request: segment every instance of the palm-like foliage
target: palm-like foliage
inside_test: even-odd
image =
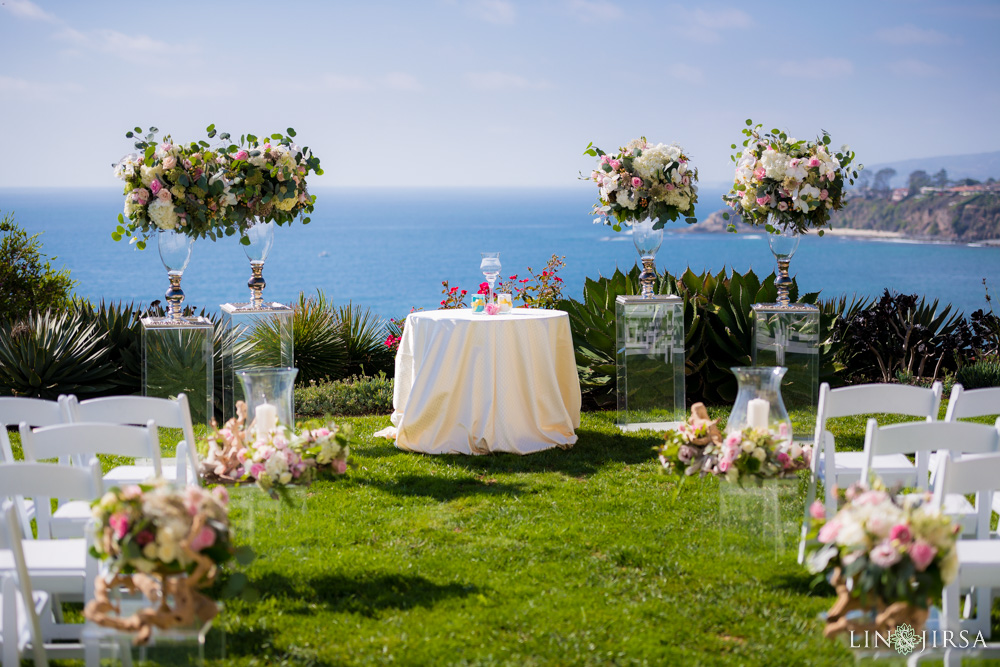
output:
[[[98,331],[107,333],[109,348],[108,361],[115,371],[111,381],[114,385],[108,394],[119,395],[136,394],[141,392],[142,373],[141,312],[131,303],[105,303],[102,299],[97,308],[86,302],[75,302],[72,307],[81,313],[86,321],[94,323]]]
[[[347,363],[345,373],[348,376],[362,375],[375,376],[382,372],[392,374],[394,366],[394,352],[384,344],[389,332],[386,322],[366,308],[349,304],[340,306],[337,311],[337,317],[341,325],[341,334],[347,349]]]
[[[99,396],[113,390],[115,369],[110,360],[111,353],[107,333],[100,330],[96,322],[89,322],[82,313],[71,311],[54,312],[46,311],[42,313],[33,313],[19,323],[8,322],[0,326],[0,392],[6,395],[32,397],[53,400],[61,394],[74,393],[81,397]]]
[[[296,380],[298,385],[326,379],[339,379],[344,377],[348,362],[348,348],[342,332],[342,324],[323,293],[319,290],[316,295],[307,297],[301,292],[293,316],[294,363],[299,370]],[[249,337],[254,343],[253,362],[261,366],[276,367],[281,364],[281,335],[280,324],[273,320],[263,320],[255,326]]]

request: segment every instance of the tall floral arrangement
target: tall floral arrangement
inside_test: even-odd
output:
[[[623,226],[650,217],[655,219],[654,229],[661,229],[667,221],[675,221],[683,215],[688,223],[695,223],[694,208],[697,201],[697,170],[689,166],[690,159],[677,144],[651,144],[644,137],[630,142],[615,155],[610,155],[590,143],[583,154],[599,158],[598,165],[585,180],[595,181],[599,189],[599,202],[592,207],[596,222],[610,225],[619,232]]]
[[[232,143],[222,148],[227,178],[231,180],[237,203],[232,217],[242,232],[256,219],[275,222],[280,225],[290,223],[300,216],[314,211],[315,196],[308,193],[307,178],[310,173],[321,175],[320,161],[308,147],[301,147],[293,141],[296,134],[294,128],[287,128],[286,133],[275,133],[262,138],[252,134],[241,135],[239,144]],[[214,125],[207,127],[209,137],[214,138],[217,133]],[[230,140],[229,133],[220,133],[219,138],[224,141]],[[310,223],[310,218],[306,215],[302,217],[303,224]],[[243,236],[244,244],[250,241]]]
[[[813,228],[821,230],[829,224],[831,213],[843,207],[845,182],[853,183],[862,164],[854,168],[855,153],[845,145],[838,151],[830,150],[830,135],[824,131],[816,141],[797,140],[776,129],[761,134],[762,126],[747,119],[742,150],[732,156],[736,169],[733,187],[723,198],[729,207],[748,224],[766,227],[769,232],[791,230],[804,233]]]
[[[124,212],[118,216],[118,225],[111,236],[117,241],[127,238],[140,249],[145,248],[147,238],[158,230],[175,230],[197,238],[208,237],[214,239],[219,235],[233,233],[234,227],[232,220],[237,198],[225,176],[224,166],[225,160],[219,152],[211,149],[207,142],[184,144],[175,143],[169,134],[157,142],[156,137],[159,130],[152,126],[146,134],[138,127],[126,133],[126,137],[135,140],[134,145],[138,152],[127,155],[115,165],[114,175],[125,182],[124,193],[125,197]]]

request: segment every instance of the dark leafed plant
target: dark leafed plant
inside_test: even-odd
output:
[[[394,370],[394,351],[386,346],[385,342],[390,333],[385,322],[369,309],[348,303],[339,307],[336,312],[337,318],[341,326],[340,330],[347,350],[347,360],[345,372],[347,376],[363,375],[374,376],[381,372],[387,373],[391,376]]]
[[[114,371],[111,381],[114,386],[108,391],[109,395],[139,394],[142,390],[142,333],[140,311],[131,303],[106,303],[102,300],[99,305],[95,307],[85,302],[74,302],[74,308],[82,314],[84,319],[95,324],[98,331],[106,333],[109,347],[108,362]]]
[[[107,333],[100,330],[96,323],[90,322],[79,312],[67,311],[60,312],[46,311],[42,313],[32,313],[19,323],[9,322],[0,326],[0,391],[5,395],[31,397],[54,400],[61,394],[75,394],[82,398],[103,395],[113,389],[115,369],[110,360],[110,347]]]
[[[15,222],[11,212],[0,218],[0,320],[17,321],[27,316],[30,312],[40,312],[50,308],[61,308],[69,305],[70,295],[75,284],[67,269],[55,270],[51,268],[49,258],[42,254],[39,234],[29,235]]]
[[[299,370],[295,382],[301,385],[328,379],[335,380],[344,377],[348,361],[348,350],[341,330],[342,325],[333,308],[322,292],[318,291],[316,295],[307,297],[301,292],[293,316],[294,363]],[[261,366],[279,366],[281,362],[280,347],[280,330],[274,321],[263,321],[255,327],[250,337],[255,343],[255,354]]]

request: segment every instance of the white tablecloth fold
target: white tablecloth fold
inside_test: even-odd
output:
[[[396,446],[404,450],[434,454],[452,453],[479,454],[502,451],[526,454],[554,447],[569,448],[578,440],[574,430],[580,425],[581,396],[568,315],[563,311],[518,308],[505,315],[472,314],[471,310],[444,310],[410,313],[396,357],[392,423],[397,429]]]

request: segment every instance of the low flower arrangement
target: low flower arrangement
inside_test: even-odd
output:
[[[761,135],[762,126],[748,119],[743,133],[747,138],[743,142],[744,149],[732,157],[737,164],[733,188],[722,198],[744,222],[756,226],[765,226],[769,232],[790,230],[805,233],[814,228],[820,230],[829,224],[831,213],[842,208],[845,202],[844,191],[845,182],[853,183],[858,171],[852,166],[856,155],[846,145],[834,153],[829,147],[831,137],[825,132],[815,141],[797,140],[776,129]]]
[[[955,546],[961,527],[930,506],[930,493],[897,495],[876,482],[870,489],[858,484],[848,487],[845,496],[846,502],[832,519],[826,517],[824,504],[817,500],[810,509],[812,518],[807,564],[810,573],[817,574],[817,583],[827,579],[837,588],[838,600],[827,616],[826,636],[871,627],[881,630],[891,630],[904,621],[918,630],[926,619],[928,606],[940,598],[943,586],[951,582],[957,574],[958,562]],[[856,609],[877,611],[875,618],[867,624],[852,621],[847,613]]]
[[[224,233],[232,234],[235,228],[232,219],[237,199],[223,168],[225,160],[219,152],[210,150],[207,143],[176,144],[168,134],[160,142],[156,141],[157,128],[151,128],[144,136],[141,127],[126,133],[126,137],[136,140],[134,146],[140,152],[127,155],[115,165],[114,175],[125,182],[125,202],[123,214],[119,214],[117,228],[111,235],[117,242],[126,237],[140,249],[145,248],[147,238],[158,230],[175,230],[197,238],[208,236],[213,239]]]
[[[716,425],[717,420],[709,420],[704,404],[697,403],[692,406],[692,416],[676,430],[667,430],[664,444],[656,448],[661,464],[665,470],[682,476],[715,475],[729,482],[742,483],[749,478],[758,482],[792,475],[810,466],[812,448],[790,441],[790,434],[783,429],[777,433],[766,430],[749,428],[722,437]]]
[[[698,222],[693,216],[697,197],[697,170],[689,166],[689,158],[677,144],[651,144],[644,137],[630,142],[615,155],[610,155],[590,143],[583,154],[599,158],[598,167],[585,180],[594,181],[599,188],[599,201],[594,206],[595,223],[611,224],[616,231],[621,231],[622,224],[630,225],[646,218],[655,218],[654,229],[661,229],[667,221],[675,221],[683,215],[688,223]]]
[[[154,626],[166,629],[190,623],[196,619],[205,623],[218,613],[217,605],[199,591],[213,583],[220,566],[238,554],[232,543],[227,510],[228,496],[224,488],[209,490],[197,487],[176,490],[159,478],[149,483],[112,489],[91,505],[97,528],[91,554],[108,564],[108,575],[99,575],[95,583],[95,599],[87,603],[84,616],[98,624],[136,633],[136,643],[146,643]],[[123,618],[108,594],[119,586],[143,593],[154,607]],[[174,606],[168,606],[168,595]]]
[[[565,266],[565,256],[552,255],[541,272],[536,273],[531,267],[526,268],[530,277],[518,279],[518,274],[511,275],[506,279],[501,279],[494,290],[494,294],[510,293],[515,306],[519,300],[524,307],[554,309],[562,297],[563,279],[556,274]],[[446,280],[441,282],[443,298],[440,302],[439,309],[456,309],[468,307],[466,300],[468,291],[457,286],[452,286]],[[480,282],[476,294],[485,295],[489,293],[489,282]]]
[[[339,426],[332,422],[320,428],[303,430],[297,433],[280,424],[268,425],[263,428],[247,425],[247,407],[241,400],[237,405],[237,417],[230,419],[222,429],[216,429],[207,440],[207,455],[202,463],[202,473],[208,481],[223,483],[252,482],[276,499],[285,495],[290,485],[309,486],[320,473],[339,477],[345,474],[349,465],[350,444],[354,435],[350,425]]]
[[[261,138],[251,134],[241,136],[239,144],[231,143],[220,150],[224,160],[226,176],[231,182],[237,201],[233,217],[242,233],[256,219],[275,222],[280,225],[290,223],[302,214],[308,214],[314,211],[315,196],[308,193],[307,178],[310,172],[319,175],[323,174],[319,160],[308,147],[301,147],[294,142],[295,130],[289,127],[285,134],[277,133]],[[214,139],[216,132],[214,125],[207,128],[209,137]],[[224,141],[231,139],[229,133],[220,133],[219,137]],[[310,218],[306,215],[302,219],[303,224],[310,223]],[[245,235],[242,240],[247,243]]]

